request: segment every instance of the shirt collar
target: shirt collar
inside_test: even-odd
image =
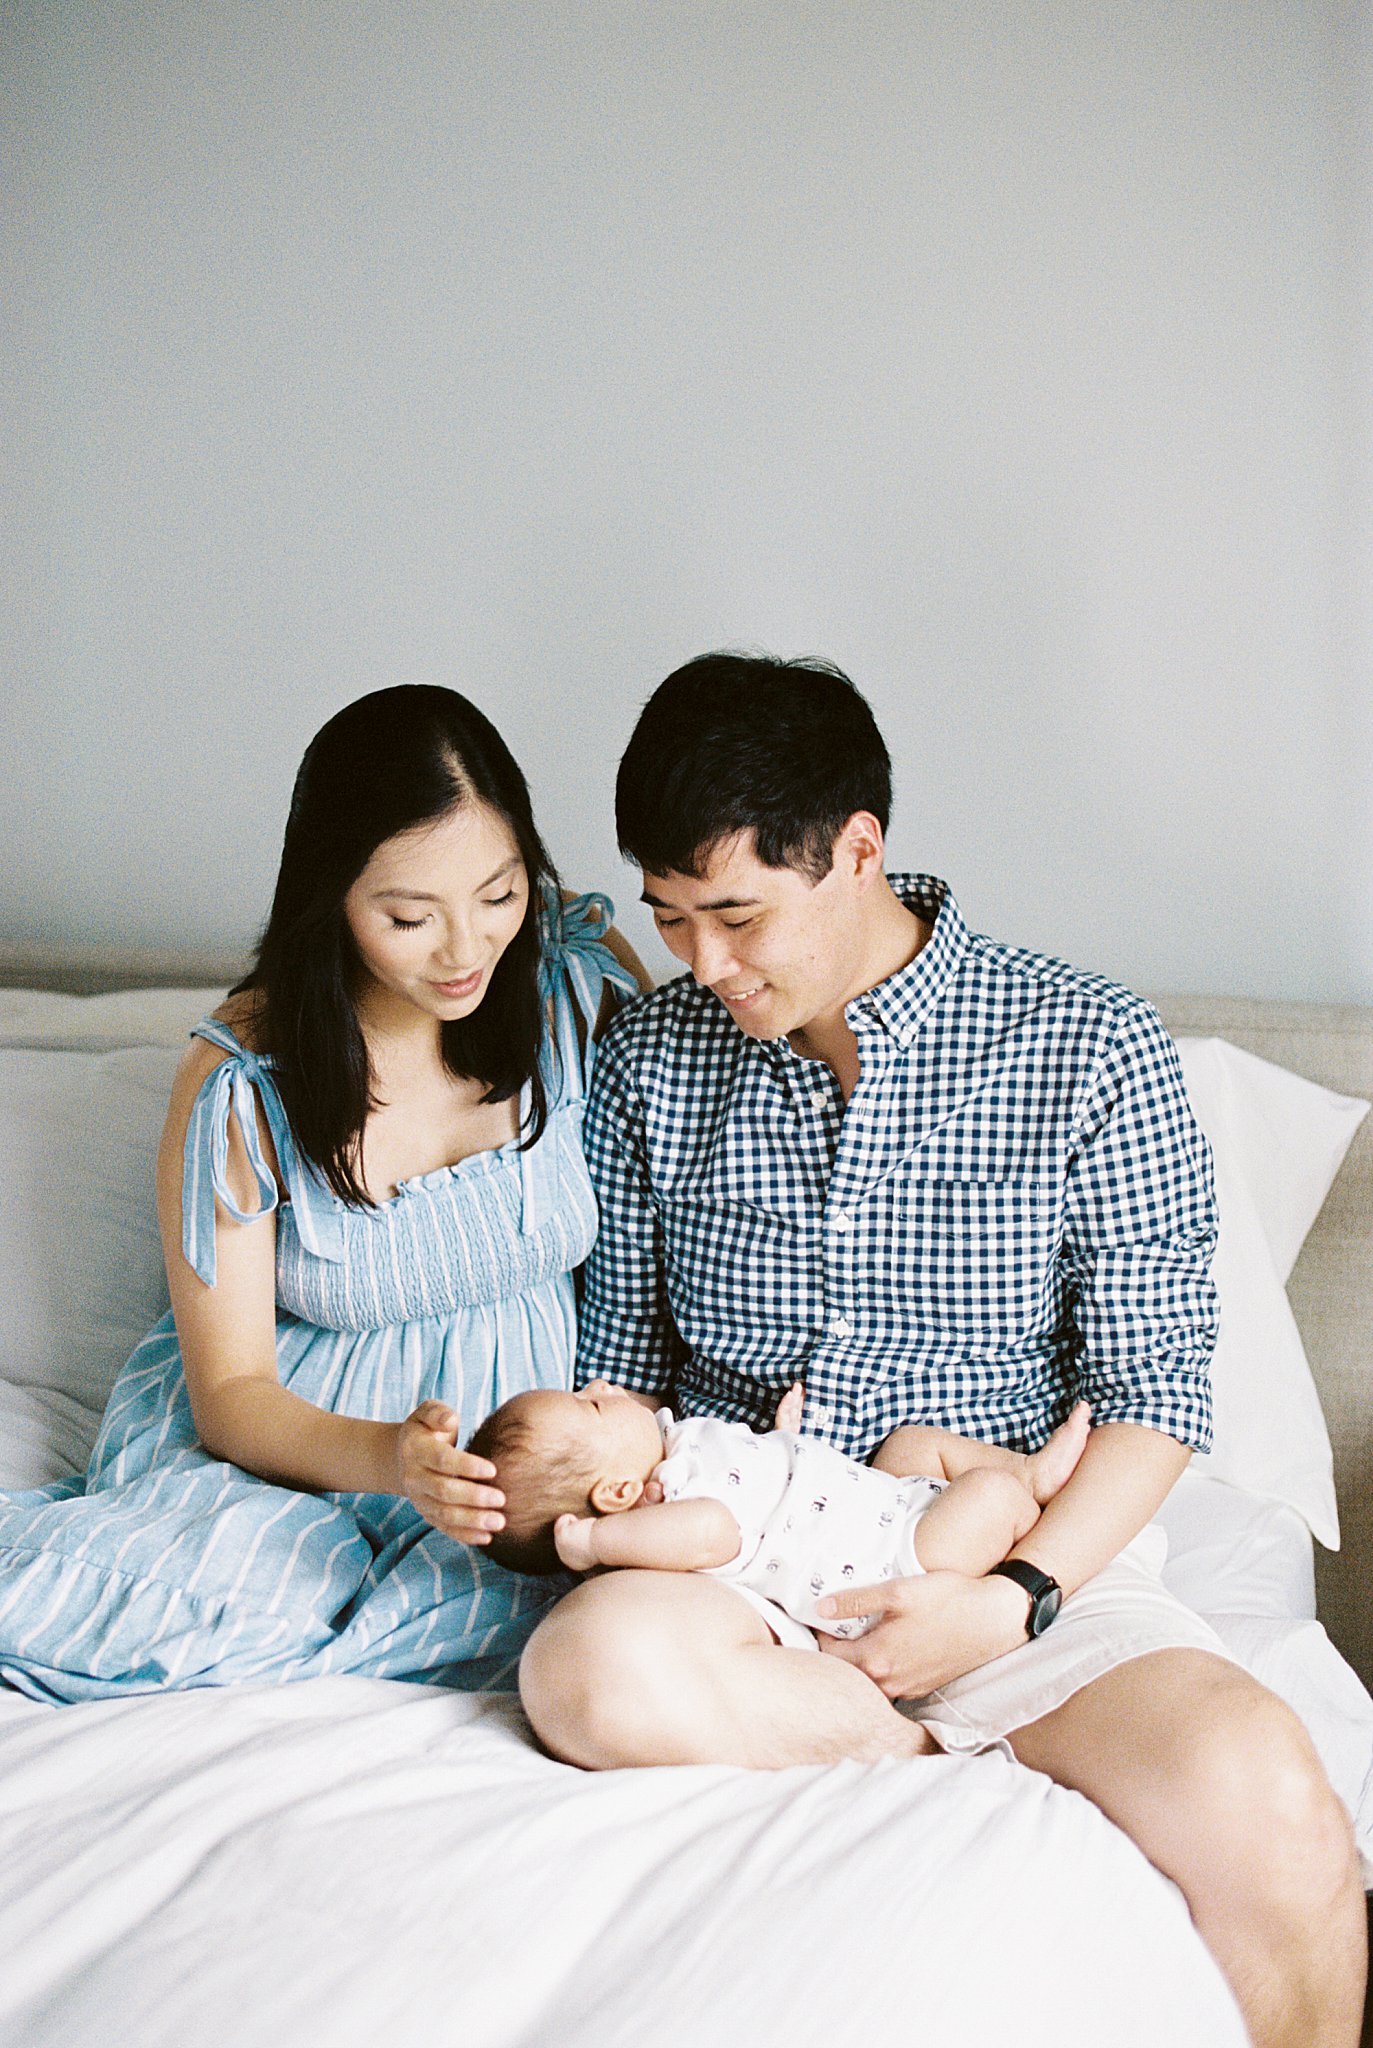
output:
[[[933,928],[930,937],[912,962],[850,1001],[845,1008],[845,1019],[857,1037],[880,1029],[903,1049],[911,1048],[926,1020],[958,972],[970,942],[970,934],[948,884],[933,875],[893,873],[886,877],[901,903]],[[757,1042],[762,1050],[781,1060],[799,1058],[785,1037]]]
[[[947,883],[931,874],[889,874],[892,889],[903,905],[933,927],[930,938],[908,965],[850,1001],[845,1010],[846,1020],[857,1035],[877,1025],[905,1049],[912,1046],[922,1026],[958,971],[970,942],[970,934]]]

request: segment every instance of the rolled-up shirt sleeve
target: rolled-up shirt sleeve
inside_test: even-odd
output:
[[[661,1229],[653,1200],[638,1089],[614,1025],[598,1049],[584,1122],[584,1147],[600,1210],[599,1233],[587,1263],[577,1346],[578,1380],[602,1377],[637,1391],[654,1393],[671,1403],[676,1366],[688,1353],[671,1314],[665,1278]]]
[[[1209,1146],[1189,1108],[1176,1050],[1152,1007],[1138,1001],[1123,1010],[1107,1048],[1093,1070],[1074,1118],[1062,1248],[1078,1341],[1082,1395],[1092,1403],[1094,1424],[1125,1422],[1149,1427],[1196,1450],[1211,1444],[1210,1358],[1218,1331],[1218,1299],[1208,1272],[1218,1230]]]

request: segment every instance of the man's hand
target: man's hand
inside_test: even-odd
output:
[[[819,1634],[821,1649],[859,1667],[892,1700],[921,1697],[1024,1643],[1029,1596],[1006,1578],[971,1578],[950,1571],[938,1571],[832,1595],[820,1603],[819,1613],[828,1620],[872,1615],[878,1618],[863,1636],[849,1640]]]
[[[801,1428],[804,1400],[804,1385],[798,1379],[781,1399],[775,1414],[773,1429],[798,1434]]]

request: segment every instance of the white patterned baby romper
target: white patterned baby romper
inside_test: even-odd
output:
[[[337,1672],[430,1681],[471,1690],[510,1686],[523,1644],[566,1580],[522,1579],[430,1527],[404,1497],[295,1491],[213,1458],[198,1444],[171,1314],[140,1344],[115,1384],[85,1477],[0,1497],[0,1681],[35,1698],[68,1702],[156,1689],[298,1679]],[[602,944],[612,912],[603,896],[545,902],[544,985],[552,1020],[542,1062],[551,1113],[538,1143],[522,1152],[515,1141],[407,1182],[373,1209],[342,1203],[297,1152],[268,1061],[244,1049],[223,1023],[208,1018],[196,1030],[229,1055],[207,1076],[190,1119],[185,1152],[185,1255],[208,1285],[215,1280],[215,1197],[242,1221],[225,1183],[228,1120],[234,1117],[254,1163],[263,1209],[276,1209],[277,1351],[281,1384],[332,1413],[398,1422],[429,1398],[459,1411],[462,1443],[493,1407],[530,1386],[569,1386],[575,1337],[574,1273],[596,1236],[596,1206],[579,1142],[588,1062],[577,1018],[595,1020],[605,985],[634,995],[636,983]],[[262,1102],[288,1197],[283,1203],[259,1142],[255,1107]]]
[[[678,1422],[666,1408],[658,1412],[667,1455],[656,1471],[667,1500],[709,1497],[724,1503],[741,1527],[741,1546],[736,1559],[709,1574],[775,1603],[795,1620],[822,1633],[849,1638],[866,1633],[871,1618],[840,1621],[818,1617],[818,1601],[836,1592],[922,1572],[913,1547],[916,1525],[944,1488],[944,1482],[925,1477],[900,1478],[855,1461],[821,1440],[779,1429],[759,1436],[746,1426],[703,1415]]]

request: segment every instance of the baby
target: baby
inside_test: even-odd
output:
[[[894,1430],[867,1466],[796,1430],[802,1401],[799,1386],[784,1399],[770,1435],[703,1415],[682,1421],[599,1379],[575,1392],[535,1390],[506,1401],[477,1431],[467,1449],[495,1463],[507,1525],[490,1542],[494,1560],[520,1572],[587,1571],[604,1566],[707,1572],[771,1600],[811,1629],[842,1637],[863,1634],[871,1618],[840,1621],[819,1616],[818,1604],[832,1592],[938,1569],[980,1577],[1006,1558],[1075,1469],[1089,1434],[1089,1410],[1080,1402],[1040,1452],[1028,1456],[924,1426]]]

